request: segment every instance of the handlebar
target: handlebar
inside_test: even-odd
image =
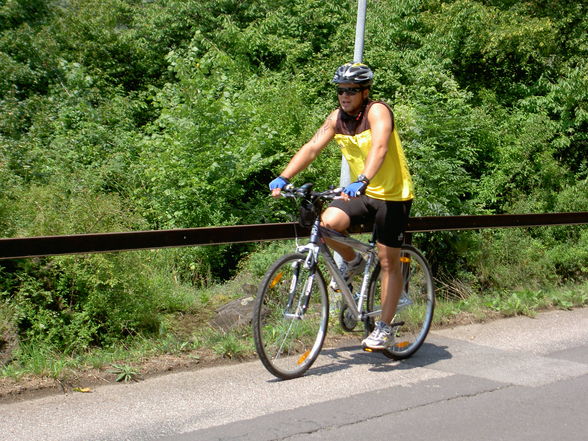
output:
[[[309,198],[313,200],[332,200],[337,199],[341,197],[342,188],[333,188],[320,192],[312,191],[313,186],[314,184],[310,183],[306,183],[300,187],[296,187],[291,184],[289,184],[281,190],[281,196],[288,198]]]

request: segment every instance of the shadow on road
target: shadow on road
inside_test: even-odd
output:
[[[355,365],[372,365],[368,370],[380,372],[412,369],[418,367],[424,367],[435,363],[439,361],[452,358],[452,354],[447,351],[447,347],[425,342],[421,348],[411,357],[408,359],[400,361],[393,360],[380,353],[371,353],[359,351],[357,346],[347,346],[323,350],[320,357],[327,357],[331,360],[328,364],[311,369],[304,375],[308,376],[330,374],[347,369]]]

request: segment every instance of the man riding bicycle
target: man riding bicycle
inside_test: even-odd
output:
[[[402,278],[400,260],[400,248],[413,197],[413,185],[399,137],[395,128],[393,112],[386,103],[369,99],[369,93],[374,74],[367,65],[359,63],[348,63],[339,67],[334,76],[340,106],[331,113],[312,138],[300,148],[280,175],[269,184],[272,196],[278,197],[281,191],[295,175],[306,168],[334,138],[348,162],[352,178],[356,180],[345,187],[341,194],[342,198],[333,202],[321,216],[322,225],[342,233],[346,232],[350,226],[370,222],[375,223],[378,254],[381,267],[381,282],[382,314],[373,331],[362,343],[364,347],[374,349],[385,349],[393,344],[391,325],[402,290]],[[363,270],[365,263],[362,256],[346,245],[326,239],[327,244],[345,259],[340,269],[346,282]]]

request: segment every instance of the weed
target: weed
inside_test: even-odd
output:
[[[133,367],[129,365],[113,364],[112,367],[113,369],[109,370],[110,373],[117,375],[116,382],[124,382],[137,381],[139,376],[139,372]]]
[[[208,342],[206,347],[212,348],[213,352],[224,358],[235,359],[242,359],[254,353],[252,330],[248,327],[240,327],[227,332],[221,331],[210,330],[207,338]]]

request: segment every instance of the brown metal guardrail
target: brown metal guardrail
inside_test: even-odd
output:
[[[211,227],[165,230],[84,234],[71,235],[0,239],[0,259],[10,259],[69,254],[78,254],[189,246],[213,245],[286,239],[308,236],[309,230],[296,223],[269,224]],[[588,212],[566,212],[562,213],[461,216],[423,217],[410,217],[406,233],[512,227],[526,227],[556,225],[575,225],[588,224]]]

